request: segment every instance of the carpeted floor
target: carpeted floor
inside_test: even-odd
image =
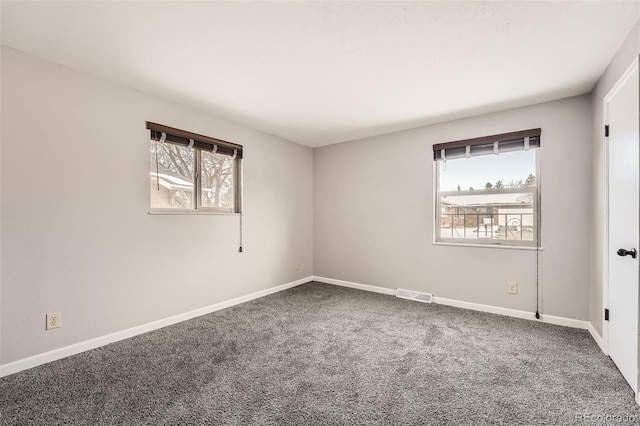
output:
[[[148,425],[190,424],[215,425],[463,425],[640,424],[640,412],[631,390],[608,357],[604,356],[586,331],[437,305],[413,302],[382,295],[318,283],[311,283],[0,379],[1,424]]]

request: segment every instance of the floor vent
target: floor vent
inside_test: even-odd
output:
[[[401,289],[398,289],[396,296],[400,298],[412,300],[421,302],[426,303],[432,303],[432,294],[424,293]]]

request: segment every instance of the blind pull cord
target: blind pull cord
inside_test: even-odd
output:
[[[244,213],[240,212],[239,221],[239,243],[240,241],[239,248],[239,252],[243,252],[242,242],[243,238],[242,234],[243,232],[243,214]]]
[[[499,143],[497,140],[493,145],[493,152],[495,155],[499,155]]]
[[[240,243],[239,248],[239,252],[243,252],[242,241],[243,221],[243,214],[244,213],[240,212],[239,223],[239,237]],[[234,149],[231,161],[234,162],[237,156],[237,150]]]
[[[157,191],[161,190],[160,189],[159,184],[159,174],[158,147],[158,141],[156,140],[154,140],[155,148],[156,175]]]
[[[528,151],[530,148],[530,139],[528,136],[524,138],[524,151]]]
[[[465,157],[467,158],[471,158],[471,146],[469,145],[467,145],[465,149]]]
[[[159,168],[158,147],[158,140],[155,140],[155,146],[156,166],[156,171],[157,191],[161,190],[160,189],[159,182]],[[166,133],[161,133],[160,142],[163,143],[166,139]]]
[[[536,225],[537,229],[536,230],[536,311],[535,315],[536,319],[540,319],[539,300],[539,281],[540,283],[539,274],[540,265],[539,261],[540,239],[540,223],[541,225],[540,215],[541,211],[539,194],[538,187],[539,182],[536,182],[536,212],[537,210]]]

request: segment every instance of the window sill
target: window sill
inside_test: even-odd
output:
[[[433,242],[433,245],[445,246],[462,247],[487,248],[506,249],[536,251],[544,251],[543,247],[538,248],[530,246],[522,246],[499,244],[484,244],[462,243],[436,242]]]
[[[202,210],[183,210],[185,211],[177,210],[150,210],[147,215],[218,215],[237,216],[242,213],[226,212],[222,212]]]

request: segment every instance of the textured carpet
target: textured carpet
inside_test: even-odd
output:
[[[631,390],[608,357],[604,356],[586,331],[437,305],[424,304],[372,293],[317,283],[311,283],[0,379],[1,424],[74,424],[83,425],[106,424],[156,425],[191,424],[355,425],[360,424],[401,425],[463,425],[640,424],[640,413]]]

